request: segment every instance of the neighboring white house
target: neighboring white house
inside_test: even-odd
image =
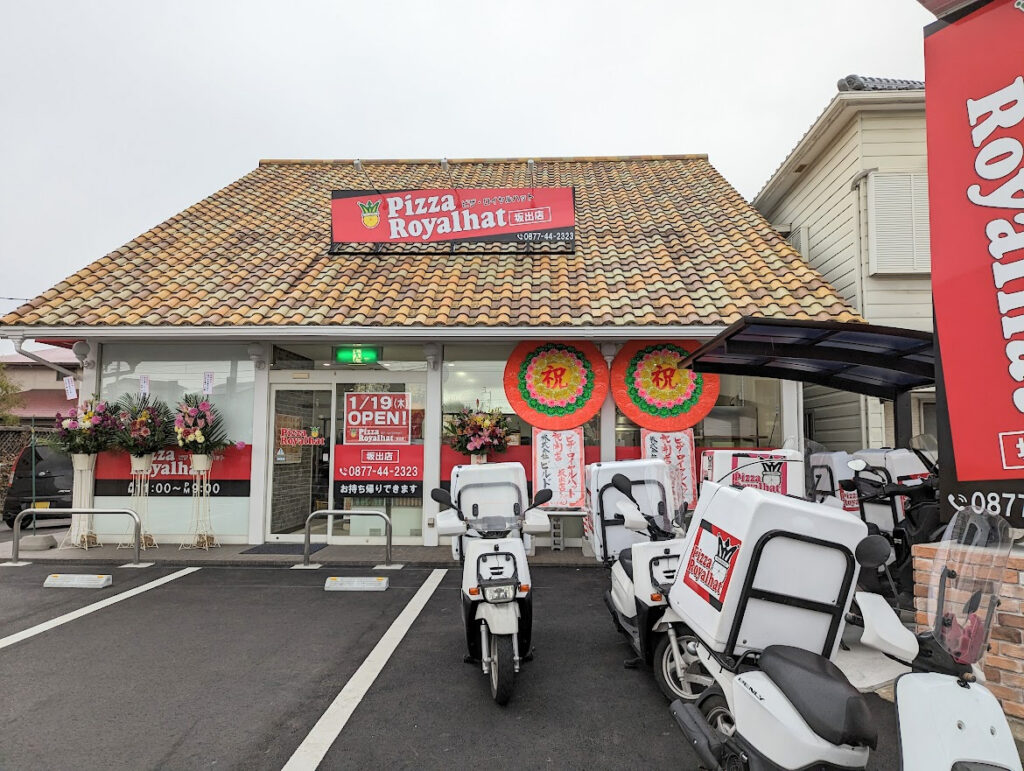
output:
[[[756,197],[752,203],[871,324],[933,331],[930,265],[924,83],[915,81],[850,76],[839,81],[837,94]],[[808,385],[804,387],[805,423],[807,436],[833,449],[893,446],[892,406],[876,399]],[[913,394],[913,433],[934,432],[934,390]]]

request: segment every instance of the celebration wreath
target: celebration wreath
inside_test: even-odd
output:
[[[515,348],[506,365],[503,381],[506,395],[515,412],[530,425],[541,429],[558,430],[575,428],[585,423],[599,412],[608,392],[608,371],[606,363],[595,345],[589,342],[551,343],[523,342]]]
[[[677,367],[679,360],[700,345],[695,341],[631,341],[622,348],[613,361],[611,371],[612,391],[615,402],[623,413],[641,427],[655,431],[680,431],[693,426],[705,417],[715,404],[721,388],[718,375],[695,372]]]

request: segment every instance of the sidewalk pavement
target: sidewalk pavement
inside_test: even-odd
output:
[[[177,544],[169,543],[141,551],[141,561],[171,566],[272,566],[283,567],[302,564],[301,548],[298,554],[244,554],[252,545],[229,544],[209,549],[179,549]],[[19,555],[19,560],[31,562],[51,561],[74,564],[133,562],[134,549],[117,549],[115,543],[87,549],[71,548],[28,551],[22,542]],[[313,552],[310,558],[311,563],[326,566],[374,566],[384,564],[385,550],[384,545],[332,545]],[[399,565],[459,568],[448,547],[407,546],[395,545],[392,550],[392,562]],[[531,566],[601,567],[597,560],[583,556],[581,549],[573,548],[559,551],[539,547],[529,559]],[[12,543],[0,543],[0,560],[10,560],[12,552]],[[45,531],[60,543],[66,531]]]

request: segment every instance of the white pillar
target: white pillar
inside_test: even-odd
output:
[[[802,384],[795,381],[781,380],[780,384],[781,392],[781,423],[783,431],[783,441],[790,438],[798,439],[800,451],[804,450],[804,442]]]
[[[269,398],[270,369],[268,365],[269,353],[265,344],[254,343],[249,346],[250,358],[255,366],[252,428],[249,511],[248,524],[248,544],[262,544],[265,540],[264,519],[267,511],[266,502],[269,494],[268,481],[269,468],[267,464],[271,406]]]
[[[614,400],[610,388],[600,413],[600,457],[602,462],[614,461],[616,448],[616,409]],[[619,348],[616,343],[605,343],[600,346],[601,352],[605,359],[610,370],[612,362]]]
[[[436,528],[428,523],[435,523],[439,511],[439,505],[429,497],[429,491],[440,486],[440,463],[442,423],[442,384],[443,346],[436,344],[428,344],[423,347],[427,362],[425,408],[423,430],[424,444],[422,534],[424,546],[439,546],[439,540]]]

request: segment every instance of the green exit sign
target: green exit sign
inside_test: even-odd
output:
[[[361,365],[376,364],[380,358],[380,348],[376,347],[352,346],[334,348],[334,358],[336,363],[354,365]]]

